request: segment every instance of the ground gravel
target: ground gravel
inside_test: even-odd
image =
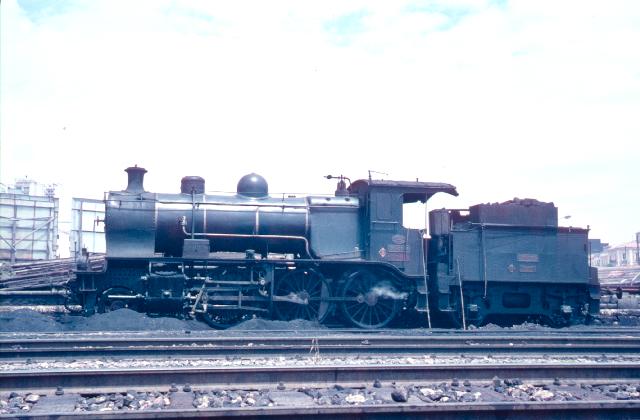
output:
[[[573,355],[521,356],[512,355],[496,356],[489,355],[467,356],[431,355],[408,357],[380,356],[348,357],[319,357],[314,355],[306,357],[299,356],[289,357],[256,357],[180,358],[119,359],[111,358],[64,360],[50,360],[4,361],[0,366],[0,372],[39,370],[78,370],[105,369],[200,368],[234,368],[308,366],[394,366],[455,365],[503,365],[544,364],[548,365],[572,363],[577,365],[598,363],[603,364],[640,363],[640,355],[610,356],[577,356]]]

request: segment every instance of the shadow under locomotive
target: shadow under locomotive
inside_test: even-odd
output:
[[[204,179],[192,176],[182,178],[180,194],[147,193],[143,187],[144,168],[128,167],[129,182],[126,190],[108,192],[105,197],[106,268],[99,272],[79,269],[72,290],[87,313],[108,311],[126,307],[149,313],[199,317],[213,327],[224,328],[255,316],[285,320],[302,319],[337,322],[363,328],[379,328],[389,325],[401,312],[422,313],[437,326],[479,324],[485,321],[533,317],[554,325],[581,322],[598,312],[599,287],[596,274],[588,266],[586,229],[557,227],[557,208],[552,203],[524,200],[473,206],[467,211],[441,209],[430,212],[430,239],[421,230],[405,228],[402,223],[402,204],[424,202],[439,191],[458,196],[455,186],[437,183],[360,179],[352,183],[340,175],[335,196],[269,196],[267,181],[257,174],[248,174],[238,182],[237,195],[205,194]]]

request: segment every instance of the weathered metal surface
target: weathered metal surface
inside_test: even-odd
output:
[[[588,255],[588,230],[584,229],[557,227],[557,209],[553,204],[527,199],[501,203],[472,206],[468,213],[460,210],[438,210],[431,212],[430,271],[434,288],[443,293],[438,299],[438,309],[458,317],[463,307],[467,317],[477,324],[496,314],[508,314],[535,317],[557,326],[598,313],[600,292],[595,271],[590,269]]]
[[[550,324],[561,325],[570,322],[582,322],[586,316],[597,312],[599,293],[597,282],[590,274],[586,256],[587,229],[557,228],[557,210],[552,203],[524,200],[472,207],[470,216],[456,211],[434,213],[430,246],[426,249],[423,231],[403,227],[403,204],[426,201],[439,191],[457,195],[456,189],[450,184],[401,181],[358,180],[334,197],[269,196],[266,180],[255,174],[246,175],[239,183],[237,195],[205,194],[199,177],[186,177],[179,194],[157,194],[143,191],[144,168],[130,167],[127,190],[110,192],[106,197],[106,230],[108,270],[104,275],[93,272],[81,273],[79,286],[88,312],[106,309],[104,302],[117,306],[125,304],[156,312],[185,311],[224,320],[226,326],[245,315],[283,316],[273,309],[280,303],[298,305],[303,314],[314,305],[336,306],[335,316],[364,328],[376,328],[394,320],[400,307],[426,312],[430,323],[430,304],[455,323],[462,313],[476,325],[492,315],[537,317]],[[326,284],[326,292],[319,298],[309,296],[314,284],[301,281],[313,269]],[[190,248],[183,252],[185,241],[198,240],[197,252]],[[164,265],[167,258],[174,268],[160,268],[156,276],[151,267]],[[305,318],[315,319],[310,311]],[[228,311],[240,311],[237,317]]]
[[[470,207],[470,218],[472,222],[488,224],[503,224],[525,226],[558,227],[558,210],[553,203],[540,202],[534,199],[515,199],[504,203],[484,204],[479,204]]]
[[[420,200],[424,200],[425,196],[429,197],[439,192],[444,192],[456,196],[458,195],[456,188],[451,184],[431,182],[423,182],[384,180],[363,180],[362,179],[353,182],[348,189],[353,194],[364,194],[373,189],[387,189],[399,191],[406,195],[406,199],[405,203]]]
[[[472,226],[458,225],[452,232],[454,261],[457,257],[461,263],[461,275],[463,281],[484,281],[485,277],[490,281],[528,283],[544,282],[549,283],[585,283],[588,278],[588,257],[585,247],[587,236],[585,231],[561,232],[554,230],[535,230],[515,225],[510,227]]]
[[[208,195],[199,193],[163,194],[142,193],[141,168],[135,168],[135,194],[128,190],[109,193],[106,202],[106,225],[107,253],[109,258],[151,257],[158,253],[170,256],[182,256],[183,240],[188,236],[180,228],[178,221],[184,216],[186,231],[197,239],[212,234],[210,251],[243,252],[249,248],[260,252],[293,253],[305,252],[302,241],[294,238],[310,238],[312,254],[320,257],[337,258],[356,258],[361,256],[361,234],[358,228],[359,201],[354,197],[269,197],[249,191],[245,194],[231,195]],[[261,190],[262,186],[257,186],[256,191]],[[135,247],[131,246],[132,241],[136,243]],[[334,228],[337,233],[330,233]]]

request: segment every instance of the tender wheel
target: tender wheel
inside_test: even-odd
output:
[[[109,312],[125,308],[129,308],[133,310],[138,310],[138,302],[134,299],[127,298],[127,296],[135,297],[135,292],[125,287],[113,287],[102,292],[98,298],[97,303],[98,312],[103,313]]]
[[[562,314],[553,314],[550,318],[550,326],[556,328],[563,328],[568,327],[572,325],[577,325],[585,323],[584,317],[578,316],[576,315],[572,317],[570,316],[566,316]]]
[[[323,276],[319,273],[310,269],[298,269],[288,273],[276,281],[274,292],[275,296],[284,298],[288,298],[296,302],[274,300],[274,307],[276,316],[282,320],[304,319],[322,322],[326,317],[329,312],[330,304],[326,299],[329,297],[329,287]]]
[[[401,301],[406,298],[406,294],[398,292],[389,280],[380,279],[370,271],[360,270],[352,273],[347,276],[343,289],[342,296],[344,300],[341,305],[342,312],[347,320],[356,327],[367,329],[382,328],[389,324],[396,316],[400,308]]]
[[[477,327],[483,324],[488,317],[492,315],[488,313],[489,305],[483,302],[480,291],[466,290],[463,296],[465,307],[465,317],[466,327],[473,326]],[[457,287],[450,290],[450,305],[453,311],[441,313],[440,323],[446,328],[462,329],[464,325],[462,313],[462,303],[460,297],[460,292]],[[471,313],[469,309],[470,304],[475,304],[479,306],[480,313]],[[496,322],[499,322],[499,318],[493,317]]]

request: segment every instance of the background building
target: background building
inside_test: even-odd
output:
[[[33,180],[25,179],[16,180],[15,185],[2,185],[0,192],[0,261],[16,262],[57,258],[58,254],[58,223],[59,201],[55,196],[55,186],[39,184]]]
[[[640,231],[635,236],[635,240],[614,246],[610,246],[597,240],[590,241],[591,253],[590,257],[592,265],[598,267],[617,267],[640,266],[639,244],[640,240]]]

